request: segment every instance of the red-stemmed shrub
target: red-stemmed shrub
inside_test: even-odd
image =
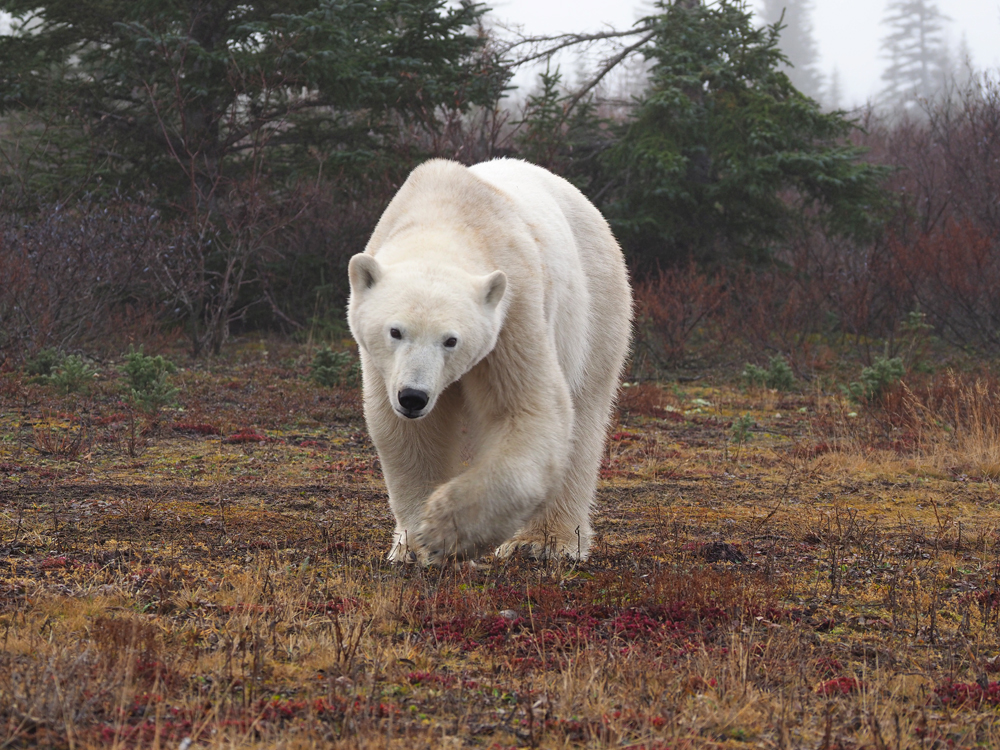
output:
[[[0,360],[20,361],[42,347],[103,349],[120,346],[130,338],[145,338],[154,321],[158,324],[164,311],[155,293],[151,269],[155,256],[169,244],[156,212],[150,207],[120,198],[99,202],[95,199],[43,207],[32,218],[0,213]],[[132,326],[138,326],[138,336],[130,336]]]
[[[691,345],[697,333],[711,329],[726,300],[728,292],[725,277],[720,273],[713,274],[699,270],[693,262],[686,266],[659,270],[657,274],[637,283],[634,289],[637,336],[634,369],[649,368],[655,370],[682,365],[691,353]]]

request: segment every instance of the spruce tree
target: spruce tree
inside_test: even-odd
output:
[[[941,13],[933,0],[891,0],[882,23],[888,28],[888,33],[882,40],[881,47],[889,64],[881,76],[886,84],[881,93],[882,104],[894,109],[911,107],[919,100],[932,98],[942,86],[951,68],[945,36],[945,22],[951,19]]]
[[[666,2],[657,3],[658,13],[643,22],[658,32],[644,53],[652,62],[649,85],[620,139],[604,156],[606,177],[598,192],[614,229],[634,262],[647,267],[695,260],[713,263],[765,260],[775,246],[803,224],[817,219],[829,232],[862,234],[871,229],[874,210],[881,200],[881,168],[859,162],[860,151],[844,141],[853,127],[840,113],[824,113],[816,102],[796,90],[780,67],[787,61],[778,47],[781,34],[776,26],[756,27],[744,0],[721,0],[711,5],[682,6]]]

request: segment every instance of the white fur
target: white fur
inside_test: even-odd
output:
[[[436,159],[416,168],[388,206],[364,252],[351,258],[348,321],[361,353],[366,420],[382,464],[397,524],[390,559],[438,562],[448,557],[473,558],[496,548],[505,555],[524,545],[535,556],[554,552],[585,559],[591,542],[590,514],[607,426],[631,333],[631,295],[622,254],[602,216],[574,186],[541,168],[518,160],[497,160],[469,167]],[[416,411],[399,400],[405,388],[426,394],[427,405]]]

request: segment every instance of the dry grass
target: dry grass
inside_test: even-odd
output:
[[[1000,479],[1000,382],[986,374],[961,374],[948,370],[929,383],[913,388],[904,383],[875,408],[842,404],[836,419],[842,466],[882,466],[890,473],[902,470],[914,474],[973,477],[988,484]],[[848,409],[866,413],[859,419],[847,419]]]
[[[856,414],[834,394],[745,392],[717,386],[639,387],[625,391],[602,471],[595,552],[586,564],[481,561],[478,566],[439,570],[393,567],[383,562],[392,527],[376,457],[364,433],[356,395],[307,384],[301,352],[251,347],[222,365],[181,373],[183,411],[146,429],[142,451],[128,449],[111,384],[104,383],[85,405],[3,377],[0,391],[0,746],[90,748],[234,747],[849,748],[995,747],[1000,741],[996,707],[1000,705],[1000,508],[989,467],[997,454],[997,389],[983,377],[941,381],[899,399],[910,406]],[[74,455],[36,451],[33,437],[42,429],[73,431],[85,407],[93,444]],[[732,420],[750,414],[748,440],[733,443]]]
[[[994,378],[956,376],[954,372],[949,372],[935,384],[919,395],[904,388],[904,403],[911,413],[910,421],[918,432],[918,437],[932,444],[928,455],[937,462],[939,468],[961,468],[965,473],[993,480],[1000,479],[1000,386]],[[931,425],[929,431],[923,425]]]

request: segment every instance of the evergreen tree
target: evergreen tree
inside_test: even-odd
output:
[[[0,108],[53,111],[79,124],[87,145],[105,155],[114,182],[129,181],[143,187],[153,182],[161,193],[209,204],[225,189],[219,180],[236,179],[266,149],[271,170],[292,174],[307,161],[340,168],[365,160],[385,144],[398,117],[433,129],[441,109],[496,101],[507,79],[497,60],[481,54],[484,38],[469,31],[486,9],[468,0],[385,0],[364,3],[351,0],[263,0],[251,3],[227,0],[0,0],[0,10],[12,13],[22,32],[0,38]]]
[[[761,15],[767,24],[782,24],[779,46],[788,60],[788,64],[780,66],[794,85],[800,92],[817,101],[821,99],[823,88],[823,75],[818,71],[819,55],[811,21],[813,6],[812,0],[765,0]]]
[[[947,51],[944,23],[950,19],[941,13],[932,0],[893,0],[888,4],[883,23],[890,32],[882,39],[881,48],[889,63],[881,77],[886,83],[882,93],[883,104],[893,108],[904,108],[913,105],[917,100],[932,98],[947,78],[951,66]]]
[[[758,28],[743,0],[722,0],[711,5],[686,8],[665,2],[657,3],[658,13],[644,21],[658,32],[644,53],[651,60],[650,87],[640,101],[620,140],[607,152],[604,163],[610,175],[601,191],[607,215],[630,256],[642,265],[669,264],[694,259],[711,262],[765,259],[774,244],[789,236],[798,225],[815,217],[831,232],[862,233],[871,228],[872,209],[880,202],[882,169],[858,161],[859,151],[843,142],[853,126],[838,113],[824,114],[817,103],[798,92],[780,68],[787,61],[779,49],[779,29],[775,26]]]

